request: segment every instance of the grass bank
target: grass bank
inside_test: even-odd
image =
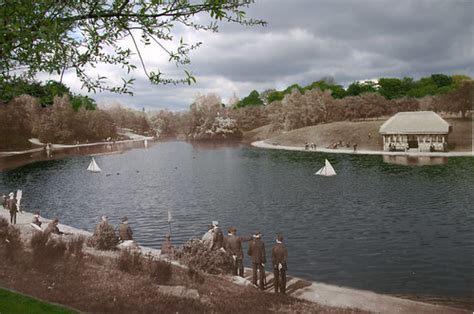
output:
[[[27,296],[0,288],[0,313],[19,313],[56,314],[68,314],[75,313],[77,312],[62,307],[47,303],[41,301]]]
[[[244,135],[245,140],[249,142],[261,140],[265,140],[269,143],[285,146],[296,146],[300,147],[304,146],[305,142],[314,143],[320,148],[329,148],[335,143],[342,142],[345,148],[347,143],[351,149],[353,144],[357,144],[357,148],[363,150],[382,150],[382,138],[379,134],[379,128],[386,120],[376,120],[374,121],[360,121],[356,122],[344,121],[316,125],[285,132],[271,132],[269,125],[258,128],[248,132]],[[472,151],[472,142],[473,138],[472,129],[472,119],[445,119],[453,127],[453,131],[449,135],[448,140],[452,147],[451,151]]]

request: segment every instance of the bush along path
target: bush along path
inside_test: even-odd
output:
[[[287,284],[287,296],[273,294],[273,273],[266,272],[266,292],[260,291],[250,283],[251,271],[246,269],[245,278],[230,276],[229,260],[219,251],[208,251],[201,247],[199,241],[192,241],[177,250],[176,256],[180,262],[162,257],[160,251],[148,248],[103,251],[89,247],[91,233],[63,225],[58,226],[60,230],[72,234],[59,236],[53,235],[48,237],[29,226],[33,215],[26,213],[19,214],[17,220],[18,224],[14,227],[7,223],[7,210],[0,210],[0,286],[15,290],[51,302],[62,304],[87,312],[190,312],[195,313],[220,312],[326,312],[335,313],[370,312],[403,313],[423,312],[438,313],[470,313],[463,310],[402,299],[371,292],[320,284],[289,276]],[[43,218],[43,226],[49,222]]]

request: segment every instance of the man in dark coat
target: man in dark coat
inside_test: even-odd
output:
[[[212,223],[213,227],[214,237],[213,242],[212,249],[219,249],[222,247],[223,247],[224,238],[222,230],[220,229],[218,225],[218,221],[213,221]]]
[[[272,247],[272,263],[274,275],[274,283],[275,293],[279,292],[282,294],[286,294],[286,280],[287,260],[288,254],[287,249],[283,243],[283,235],[278,235],[276,240],[276,244]]]
[[[125,217],[122,219],[122,223],[119,226],[119,237],[121,241],[132,240],[133,240],[133,233],[129,225],[128,224],[128,219],[129,218]]]
[[[261,233],[257,231],[253,236],[253,240],[249,244],[248,255],[252,257],[253,275],[253,281],[252,279],[253,284],[257,285],[257,270],[259,273],[259,285],[260,289],[264,290],[265,269],[264,268],[266,262],[265,247],[263,242],[261,239]]]
[[[12,224],[16,224],[17,208],[17,201],[15,197],[13,192],[12,191],[9,195],[9,198],[6,203],[8,208],[10,212],[10,223]]]
[[[228,254],[232,256],[234,263],[233,274],[238,276],[243,277],[243,258],[242,241],[240,237],[236,236],[237,228],[231,227],[228,231],[228,235],[225,239],[224,244],[225,242],[224,248]]]

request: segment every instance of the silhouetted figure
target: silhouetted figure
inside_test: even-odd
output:
[[[272,247],[272,263],[274,275],[274,285],[275,293],[279,292],[282,294],[286,294],[286,277],[287,263],[288,253],[286,248],[283,242],[283,235],[278,235],[276,240],[276,244]]]
[[[258,230],[253,236],[253,240],[251,240],[249,246],[248,250],[248,254],[252,259],[252,266],[253,274],[252,281],[254,285],[260,286],[261,291],[265,289],[264,281],[265,277],[265,269],[264,267],[266,262],[265,249],[264,243],[261,239],[261,234]],[[257,271],[259,274],[259,284],[257,285]]]

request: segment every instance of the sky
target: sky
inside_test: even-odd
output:
[[[191,42],[202,42],[201,46],[190,53],[191,65],[180,67],[168,62],[168,58],[161,48],[148,46],[142,53],[148,68],[160,70],[171,75],[181,75],[186,69],[196,77],[197,83],[190,85],[152,85],[140,69],[139,57],[132,59],[139,69],[133,75],[136,79],[133,89],[134,97],[104,92],[89,95],[101,105],[120,104],[138,109],[144,108],[148,111],[167,109],[173,111],[187,110],[197,95],[213,93],[218,94],[226,104],[234,95],[240,98],[247,96],[252,90],[283,89],[294,83],[304,86],[328,76],[333,77],[337,83],[346,86],[355,81],[386,77],[412,77],[416,79],[436,73],[453,74],[462,74],[474,77],[474,0],[347,0],[257,0],[246,11],[248,17],[263,19],[268,23],[266,27],[258,26],[250,27],[220,22],[219,33],[189,31],[183,27],[177,27],[174,33],[176,39],[182,38]],[[119,83],[121,74],[119,67],[100,66],[95,70]],[[88,94],[86,90],[80,90],[80,84],[72,72],[67,72],[63,81],[76,93]],[[132,47],[132,42],[120,43]],[[205,18],[198,16],[199,21]]]

